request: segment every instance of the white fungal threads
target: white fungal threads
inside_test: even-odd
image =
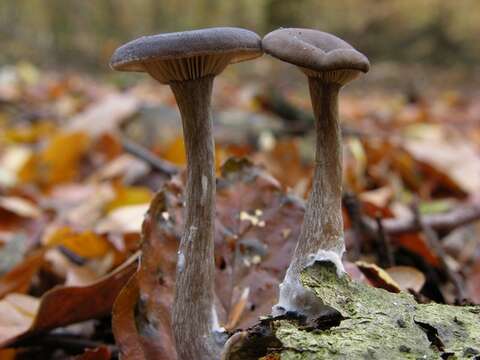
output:
[[[324,262],[328,261],[335,265],[337,276],[340,277],[345,274],[345,269],[342,262],[341,257],[336,251],[326,250],[321,250],[321,249],[316,252],[318,253],[313,253],[308,255],[308,261],[306,267],[313,265],[316,262]],[[340,253],[343,255],[344,250]]]
[[[182,252],[178,252],[178,257],[177,268],[178,272],[183,272],[183,271],[185,267],[185,257],[183,253]]]
[[[244,211],[240,212],[240,216],[239,216],[241,221],[249,221],[253,226],[264,227],[265,227],[266,224],[264,220],[260,220],[259,217],[263,214],[262,210],[258,209],[257,208],[254,215],[249,214],[249,213]]]
[[[161,213],[162,218],[166,221],[168,221],[170,218],[170,214],[167,212],[165,211]]]
[[[202,175],[201,180],[201,186],[202,190],[201,199],[200,201],[201,205],[204,205],[207,197],[208,191],[208,180],[206,176],[204,175]]]
[[[277,316],[281,315],[287,312],[294,312],[313,316],[319,312],[323,306],[323,304],[310,289],[305,288],[301,283],[299,278],[288,270],[284,280],[280,285],[280,291],[279,300],[272,310],[272,315]],[[343,254],[344,250],[340,251],[340,256],[336,251],[319,249],[316,253],[308,254],[304,268],[312,265],[316,262],[330,262],[335,266],[336,270],[337,276],[341,277],[345,274],[345,270],[341,258]]]

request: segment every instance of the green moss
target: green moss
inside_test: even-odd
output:
[[[443,356],[450,355],[449,359],[471,359],[480,354],[480,307],[459,307],[435,304],[421,305],[416,303],[413,297],[405,293],[396,294],[351,281],[348,276],[338,278],[332,263],[318,263],[305,270],[302,276],[302,283],[312,290],[327,305],[340,312],[345,319],[338,325],[325,330],[311,330],[299,327],[295,322],[288,320],[274,320],[275,336],[282,342],[281,359],[420,359],[439,359]]]

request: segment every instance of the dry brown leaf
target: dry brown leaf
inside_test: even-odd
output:
[[[33,277],[44,263],[44,251],[39,251],[32,254],[23,261],[22,262],[0,278],[0,298],[4,297],[6,294],[14,292],[18,293],[22,293],[27,291]]]
[[[73,360],[109,360],[111,357],[111,351],[106,346],[102,346],[94,349],[88,349],[81,355],[74,357]]]
[[[368,279],[374,287],[381,288],[394,293],[397,293],[401,291],[401,288],[391,276],[386,271],[374,264],[361,261],[354,262]]]
[[[445,185],[449,186],[453,188],[458,188],[466,194],[475,193],[480,191],[480,157],[474,146],[462,137],[456,136],[450,130],[440,129],[440,134],[436,136],[431,135],[436,133],[429,126],[414,138],[403,139],[402,147],[418,161],[426,165],[430,171],[429,178],[437,177],[440,181],[444,181]]]
[[[88,133],[90,137],[95,138],[106,132],[111,132],[117,129],[121,122],[132,115],[137,111],[139,104],[138,100],[134,96],[127,94],[112,94],[91,105],[83,112],[77,115],[70,120],[67,130],[73,132],[83,132]]]
[[[146,359],[141,340],[140,340],[137,328],[135,316],[135,308],[140,298],[140,295],[136,275],[133,275],[124,287],[120,292],[114,304],[112,314],[112,328],[116,342],[119,348],[122,359],[127,360],[142,360]]]
[[[11,319],[12,327],[4,321],[4,328],[9,330],[0,333],[0,347],[6,347],[18,340],[26,338],[37,333],[106,315],[110,312],[114,301],[118,293],[136,269],[136,260],[138,256],[134,256],[116,270],[92,284],[82,287],[72,287],[58,286],[45,293],[41,299],[29,297],[30,302],[38,302],[38,312],[36,309],[29,312],[23,311],[23,316],[19,315]],[[8,307],[14,305],[8,304],[4,312],[8,313]]]
[[[407,291],[411,289],[415,292],[419,292],[422,288],[425,283],[426,279],[425,275],[420,271],[415,268],[408,266],[394,266],[396,267],[391,267],[385,270],[395,282],[399,285],[402,290]]]

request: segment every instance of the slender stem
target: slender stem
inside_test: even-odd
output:
[[[332,251],[341,257],[344,250],[342,210],[341,204],[342,186],[342,158],[341,135],[338,117],[338,95],[341,85],[332,83],[326,83],[316,77],[309,77],[309,85],[312,104],[315,117],[316,131],[316,143],[315,168],[312,189],[308,200],[303,224],[291,264],[288,271],[288,276],[298,279],[301,272],[307,263],[309,254],[315,253],[319,250]]]
[[[175,298],[173,308],[173,326],[178,356],[180,360],[195,359],[211,359],[216,357],[216,350],[212,332],[215,325],[213,320],[214,290],[214,203],[215,185],[214,162],[214,145],[210,112],[210,104],[213,81],[213,77],[207,77],[196,80],[170,83],[181,113],[187,158],[186,217],[184,231],[179,248]]]

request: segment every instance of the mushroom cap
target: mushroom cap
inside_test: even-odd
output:
[[[190,31],[160,34],[142,37],[127,43],[117,48],[111,58],[110,65],[114,70],[147,72],[144,63],[166,60],[183,59],[196,56],[223,55],[228,55],[230,63],[245,61],[262,55],[261,40],[257,34],[245,29],[229,27],[217,27]]]
[[[262,43],[264,51],[272,56],[284,61],[312,71],[319,72],[346,70],[355,70],[363,72],[368,72],[370,65],[366,56],[356,50],[346,42],[336,36],[316,30],[296,28],[282,28],[271,32],[263,38]]]

